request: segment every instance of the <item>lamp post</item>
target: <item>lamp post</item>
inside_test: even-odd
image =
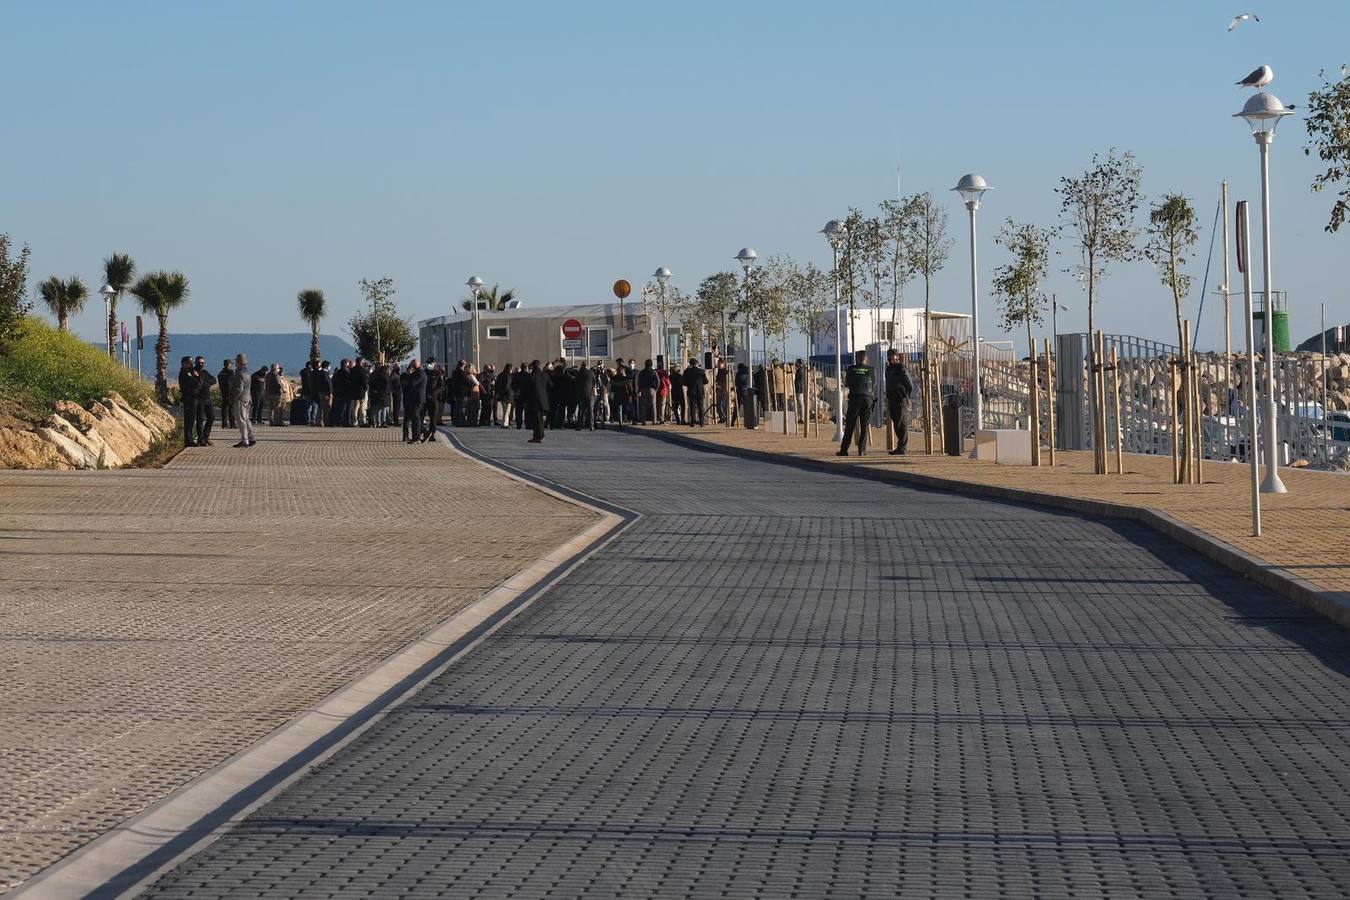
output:
[[[653,277],[658,281],[660,287],[661,303],[661,332],[659,346],[659,355],[668,357],[668,338],[669,324],[666,318],[667,302],[667,285],[673,274],[668,267],[662,266],[653,273]],[[669,367],[670,361],[666,359],[666,366]]]
[[[1274,360],[1273,331],[1274,297],[1271,274],[1271,239],[1269,197],[1269,147],[1273,141],[1279,120],[1291,113],[1274,94],[1259,91],[1248,99],[1242,110],[1233,116],[1242,118],[1248,123],[1259,148],[1261,180],[1262,218],[1262,254],[1264,307],[1263,320],[1266,379],[1266,415],[1264,440],[1266,460],[1266,474],[1260,490],[1265,493],[1286,493],[1287,489],[1278,475],[1277,420],[1277,409],[1274,396]]]
[[[1058,333],[1057,324],[1057,312],[1062,311],[1069,312],[1069,307],[1057,303],[1057,295],[1052,294],[1052,337],[1057,337]]]
[[[484,284],[483,280],[478,276],[474,275],[469,278],[466,284],[471,289],[473,296],[472,319],[473,334],[472,349],[473,366],[476,372],[480,370],[479,318],[479,297]]]
[[[752,368],[752,358],[751,354],[752,342],[752,328],[749,310],[749,287],[750,273],[758,259],[756,251],[747,247],[740,250],[735,258],[741,263],[744,272],[743,289],[745,315],[747,366]]]
[[[754,377],[752,361],[752,328],[749,304],[750,298],[750,291],[749,284],[751,271],[757,260],[757,253],[751,248],[746,247],[739,251],[736,258],[742,265],[744,275],[743,284],[743,307],[745,315],[745,325],[746,333],[745,346],[747,358],[746,362],[747,368],[750,372],[752,386],[750,404],[754,403],[753,394]],[[754,420],[752,416],[742,414],[743,422],[748,423]]]
[[[836,360],[836,428],[832,441],[837,444],[843,440],[843,388],[842,357],[841,292],[838,273],[838,265],[840,249],[847,235],[847,227],[841,220],[831,219],[819,232],[825,235],[831,246],[833,261],[833,276],[835,300]]]
[[[953,190],[960,194],[969,213],[972,318],[973,378],[975,425],[977,432],[983,428],[982,411],[982,390],[978,302],[978,285],[976,239],[976,215],[983,193],[991,188],[981,176],[973,174],[963,175]]]
[[[109,335],[108,350],[110,356],[115,356],[114,347],[114,342],[112,339],[112,329],[110,325],[111,313],[111,306],[112,298],[117,295],[117,291],[110,284],[106,283],[100,288],[99,293],[103,298],[105,306],[104,326]]]

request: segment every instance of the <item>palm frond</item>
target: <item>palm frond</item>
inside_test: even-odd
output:
[[[157,276],[164,273],[153,273],[140,277],[129,289],[130,293],[137,298],[143,313],[158,313],[161,308],[160,282]]]
[[[162,270],[145,275],[130,288],[130,292],[137,297],[144,312],[159,315],[166,315],[168,311],[182,305],[188,299],[190,292],[188,279],[180,272],[168,272]]]
[[[326,302],[324,292],[319,289],[304,289],[297,294],[297,301],[302,318],[311,323],[318,322],[326,313]]]
[[[135,265],[129,254],[114,253],[104,260],[104,277],[105,283],[118,293],[124,292],[130,288],[135,274]]]
[[[186,302],[190,295],[189,281],[182,272],[172,272],[165,275],[164,284],[161,290],[166,310],[176,308]]]

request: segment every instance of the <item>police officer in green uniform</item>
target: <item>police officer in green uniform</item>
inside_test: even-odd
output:
[[[860,350],[855,352],[855,363],[846,370],[845,385],[848,390],[848,400],[845,418],[844,438],[837,456],[846,456],[856,428],[858,455],[865,455],[869,436],[871,415],[875,398],[875,380],[872,368],[867,364],[866,351]]]

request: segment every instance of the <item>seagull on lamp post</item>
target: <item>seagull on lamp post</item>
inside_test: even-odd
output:
[[[1262,65],[1237,83],[1237,86],[1254,88],[1259,91],[1269,84],[1273,81],[1273,71],[1269,65]]]
[[[1234,16],[1229,25],[1226,31],[1230,32],[1244,22],[1250,20],[1259,23],[1260,19],[1255,13],[1248,12]]]

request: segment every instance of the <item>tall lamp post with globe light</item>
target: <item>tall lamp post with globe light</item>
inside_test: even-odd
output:
[[[106,327],[111,315],[110,311],[112,298],[117,295],[117,291],[110,284],[106,283],[98,292],[103,298],[105,305],[105,313],[104,317],[105,331],[111,331]],[[108,343],[108,349],[109,355],[115,358],[115,347],[114,342],[110,339]]]
[[[972,321],[973,378],[975,429],[979,431],[983,429],[982,408],[982,381],[978,305],[978,279],[976,241],[976,213],[979,208],[982,194],[991,188],[981,176],[974,174],[963,175],[953,190],[960,194],[969,213]]]
[[[748,367],[752,367],[752,327],[749,312],[749,283],[752,269],[757,261],[757,252],[751,248],[741,248],[736,257],[742,266],[744,275],[743,284],[743,294],[746,311],[745,315],[746,341],[745,346],[747,357],[746,362]]]
[[[480,364],[479,323],[479,297],[485,282],[479,276],[475,275],[469,278],[466,284],[471,290],[473,295],[472,315],[473,331],[472,354],[474,368],[476,372],[481,370]]]
[[[749,284],[752,270],[757,260],[757,253],[751,248],[746,247],[739,251],[736,258],[742,265],[744,275],[743,286],[743,296],[746,336],[745,344],[747,369],[751,372],[752,386],[754,383],[754,377],[752,361],[752,328],[749,310],[750,288]],[[749,428],[749,423],[756,421],[752,410],[751,414],[742,413],[742,420]],[[754,404],[753,389],[750,394],[750,403]]]
[[[841,292],[838,274],[839,252],[847,234],[845,223],[833,218],[822,228],[820,233],[825,235],[831,246],[833,257],[833,275],[835,302],[836,410],[836,428],[832,441],[839,444],[843,439],[843,396],[841,302]]]
[[[662,266],[653,273],[653,277],[657,280],[661,294],[661,333],[658,347],[660,355],[668,357],[668,341],[669,323],[666,319],[668,283],[673,276],[672,272],[668,267]],[[665,365],[669,366],[671,360],[665,359]]]
[[[1266,377],[1266,411],[1264,445],[1266,461],[1266,474],[1260,490],[1265,493],[1286,493],[1287,489],[1278,475],[1277,407],[1274,396],[1274,310],[1271,271],[1271,233],[1269,201],[1269,149],[1280,119],[1292,112],[1274,95],[1261,90],[1248,99],[1241,112],[1233,115],[1244,119],[1249,125],[1259,149],[1261,178],[1263,288],[1264,298],[1263,328]]]

